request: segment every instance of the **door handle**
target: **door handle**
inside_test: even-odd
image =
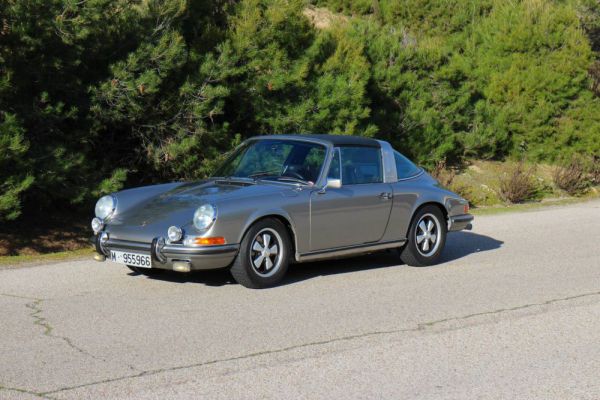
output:
[[[383,192],[378,196],[383,200],[389,200],[393,198],[393,197],[392,193],[387,192]]]

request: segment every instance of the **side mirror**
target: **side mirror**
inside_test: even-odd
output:
[[[342,184],[340,179],[333,179],[329,178],[327,179],[326,188],[329,188],[338,189],[342,187]]]

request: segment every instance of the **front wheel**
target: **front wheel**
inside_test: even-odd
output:
[[[259,221],[250,227],[241,243],[239,252],[230,269],[233,278],[240,284],[248,288],[265,288],[277,284],[283,277],[287,270],[291,246],[291,242],[286,228],[281,222],[275,219],[268,218]]]
[[[413,266],[428,266],[437,263],[445,245],[447,230],[444,217],[440,209],[435,206],[432,205],[424,207],[417,212],[413,218],[409,231],[407,244],[400,251],[401,260],[408,265]]]

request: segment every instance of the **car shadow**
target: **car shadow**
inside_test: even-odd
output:
[[[395,267],[402,264],[395,250],[388,250],[366,255],[353,257],[312,262],[290,265],[288,272],[279,286],[291,284],[328,275],[343,274],[376,269]],[[446,246],[438,265],[463,258],[471,254],[498,249],[502,246],[503,242],[487,236],[467,231],[451,232],[447,238]],[[168,271],[147,278],[176,283],[196,283],[208,286],[222,286],[236,283],[227,269],[206,271],[197,271],[186,274]],[[140,275],[131,271],[130,275]]]
[[[173,271],[165,271],[159,274],[150,276],[144,276],[148,279],[183,284],[183,283],[202,284],[206,286],[223,286],[231,284],[237,284],[227,269],[221,269],[217,270],[195,271],[188,273],[181,273]],[[142,276],[144,275],[136,272],[129,272],[128,275],[133,276]]]
[[[471,231],[450,232],[447,237],[446,245],[441,258],[440,263],[452,261],[465,257],[471,254],[481,252],[493,250],[500,248],[504,243],[504,242],[485,235],[478,234]]]
[[[281,284],[284,285],[328,275],[349,273],[374,269],[396,267],[403,264],[396,250],[390,250],[351,258],[330,260],[292,265]],[[503,242],[487,236],[467,231],[451,232],[447,238],[446,245],[439,263],[429,268],[462,258],[474,253],[493,250],[500,248]]]

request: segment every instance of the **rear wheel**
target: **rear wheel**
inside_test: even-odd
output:
[[[432,265],[438,262],[445,245],[447,229],[444,216],[439,208],[433,205],[428,205],[419,210],[413,218],[409,231],[408,238],[408,242],[400,251],[400,256],[403,262],[411,266],[427,266]]]
[[[287,271],[291,244],[287,230],[281,222],[275,219],[268,218],[259,221],[250,227],[241,243],[239,252],[230,269],[231,274],[238,283],[248,288],[265,288],[277,284],[283,277]]]
[[[158,275],[164,272],[165,270],[157,268],[141,268],[134,266],[126,265],[130,270],[134,272],[142,275],[151,276]]]

